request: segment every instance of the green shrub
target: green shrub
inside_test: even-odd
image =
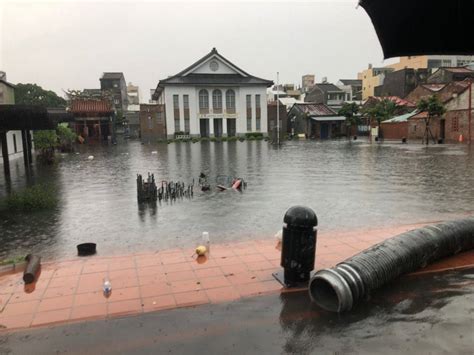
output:
[[[221,141],[224,142],[228,141],[228,137],[224,137],[226,136],[222,137],[221,136]]]
[[[0,260],[0,266],[14,264],[19,264],[25,262],[25,256],[16,256],[18,257],[7,258],[9,259]]]
[[[247,140],[251,141],[256,140],[256,137],[252,135],[250,136],[249,137],[248,135]]]
[[[259,132],[249,132],[251,133],[246,133],[245,136],[248,140],[249,139],[252,137],[255,139],[259,139],[257,138],[262,137],[263,139],[263,133]]]
[[[267,136],[265,137],[264,138],[265,141],[269,141],[269,137]]]
[[[62,152],[69,152],[73,151],[73,144],[76,142],[77,138],[77,134],[70,129],[67,125],[67,122],[66,124],[62,123],[63,124],[59,124],[56,130],[57,135],[59,142],[59,146]]]
[[[201,139],[199,138],[195,138],[197,137],[191,139],[192,143],[195,143],[200,142]]]
[[[176,140],[174,139],[168,139],[167,142],[168,144],[176,142]]]
[[[201,140],[201,142],[209,142],[210,139],[207,137],[203,137],[199,140]]]
[[[211,137],[210,140],[212,142],[216,142],[217,140],[217,138],[215,137]]]
[[[6,197],[6,205],[9,211],[23,211],[27,212],[46,209],[51,209],[56,206],[58,201],[55,192],[50,188],[43,185],[36,185],[19,192],[15,192],[10,195]]]
[[[255,139],[258,140],[263,140],[264,139],[263,135],[258,135],[260,136],[256,136]]]
[[[164,143],[168,141],[165,139],[157,139],[157,141],[155,142],[160,143]]]
[[[236,142],[238,139],[239,138],[235,136],[231,136],[230,138],[229,136],[227,140],[230,142]]]
[[[237,139],[241,142],[245,141],[245,138],[244,137],[240,137]]]

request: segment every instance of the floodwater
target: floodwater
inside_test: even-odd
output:
[[[263,141],[212,143],[186,143],[143,145],[136,141],[124,141],[115,146],[79,146],[77,154],[62,154],[57,165],[45,167],[36,166],[32,177],[25,179],[22,158],[12,164],[12,190],[20,189],[29,181],[49,184],[56,190],[60,201],[57,210],[28,214],[0,214],[0,257],[36,252],[46,259],[70,258],[76,254],[75,245],[82,242],[97,242],[100,255],[179,247],[195,247],[203,230],[210,233],[212,243],[271,237],[281,228],[284,213],[290,207],[297,204],[313,207],[318,216],[320,230],[325,232],[364,228],[374,228],[461,217],[474,211],[474,150],[465,145],[441,145],[431,146],[392,144],[370,144],[361,139],[357,141],[287,142],[279,149]],[[156,208],[138,205],[136,197],[136,174],[154,173],[157,180],[179,180],[189,184],[202,171],[209,175],[212,183],[218,174],[243,177],[249,184],[245,191],[203,192],[196,190],[193,198],[158,204]],[[0,178],[0,196],[5,196],[6,186],[3,174]]]

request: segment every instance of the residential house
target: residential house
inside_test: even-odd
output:
[[[311,90],[306,95],[304,101],[319,104],[323,104],[328,106],[335,111],[339,110],[347,99],[346,93],[339,87],[331,83],[325,82],[315,84]]]
[[[276,101],[278,97],[279,99],[288,97],[283,85],[272,85],[271,87],[267,88],[267,102],[269,102]]]
[[[164,95],[166,124],[168,137],[172,138],[176,134],[184,133],[196,137],[213,137],[243,135],[253,132],[260,132],[267,135],[267,119],[266,89],[273,85],[272,81],[256,77],[246,72],[221,55],[214,47],[209,53],[188,67],[173,76],[160,80],[153,96],[157,100]]]
[[[128,105],[139,105],[140,101],[139,96],[139,87],[134,85],[130,82],[129,82],[127,86],[127,95]]]
[[[22,131],[11,130],[13,131],[7,131],[5,135],[8,153],[8,156],[10,160],[18,158],[22,156],[23,148]],[[5,72],[0,72],[0,105],[6,105],[15,103],[15,86],[7,81],[6,74]],[[0,145],[0,147],[0,153],[2,150]],[[3,152],[1,155],[3,159]]]
[[[381,122],[380,127],[381,132],[380,136],[385,140],[396,140],[401,141],[404,139],[408,139],[409,135],[408,133],[409,129],[409,119],[417,114],[419,112],[416,110],[412,110],[414,111],[397,116],[385,121]]]
[[[405,97],[419,85],[426,83],[429,73],[428,69],[422,68],[418,69],[406,68],[403,69],[387,73],[386,74],[382,85],[375,87],[374,96],[396,96],[401,98]]]
[[[424,84],[420,85],[413,90],[405,99],[415,104],[417,104],[421,99],[425,99],[431,96],[436,96],[443,102],[447,102],[453,95],[457,95],[461,93],[465,89],[466,85],[466,81],[454,81],[450,83],[440,84]]]
[[[311,103],[306,102],[302,104],[294,104],[288,113],[288,118],[290,127],[290,131],[292,135],[304,134],[308,137],[319,139],[337,138],[346,134],[345,117],[338,115],[335,111],[325,104]]]
[[[155,142],[160,139],[167,139],[165,112],[165,106],[162,104],[140,104],[139,118],[140,126],[140,136],[142,141],[147,142]]]
[[[346,101],[355,102],[360,102],[362,99],[362,80],[356,79],[340,79],[337,83],[336,85],[342,90],[346,93]]]
[[[113,96],[113,103],[116,110],[120,114],[124,114],[127,109],[128,104],[127,91],[127,87],[123,72],[104,72],[100,80],[100,87],[102,91],[106,91],[110,92]]]
[[[372,96],[367,99],[362,106],[362,111],[367,111],[367,109],[375,106],[375,105],[383,100],[388,100],[392,102],[396,105],[395,115],[401,115],[406,113],[411,112],[416,108],[416,104],[406,99],[401,98],[396,96],[390,96],[380,97]]]
[[[427,82],[431,84],[437,84],[448,83],[454,81],[461,81],[467,78],[474,78],[474,70],[466,67],[444,67],[440,68],[427,78]]]
[[[285,135],[289,133],[289,129],[287,117],[287,111],[286,106],[280,103],[277,106],[277,101],[273,101],[268,103],[267,112],[268,121],[267,125],[268,129],[268,136],[271,137],[272,141],[275,141],[278,134],[276,129],[279,128],[280,136],[280,140],[284,139]],[[279,122],[279,126],[277,126],[277,112],[279,112]]]
[[[303,93],[306,93],[310,91],[313,87],[315,83],[315,75],[313,74],[307,74],[302,76],[302,85],[301,89]]]
[[[430,129],[435,141],[458,142],[468,142],[473,138],[472,115],[474,104],[473,86],[472,82],[468,80],[448,83],[443,89],[439,91],[436,95],[444,105],[446,109],[446,113],[441,117],[435,117],[430,120]],[[427,112],[421,112],[409,118],[409,139],[414,140],[422,140],[426,131],[426,126]]]

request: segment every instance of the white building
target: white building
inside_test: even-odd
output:
[[[6,132],[6,137],[9,160],[13,160],[22,156],[23,148],[23,144],[21,131],[15,131],[14,130]],[[5,72],[0,72],[0,105],[5,104],[15,104],[14,92],[15,86],[12,84],[6,81],[6,76]],[[3,158],[3,154],[2,149],[0,143],[0,157]],[[2,165],[3,160],[0,158],[0,165]],[[1,136],[0,139],[1,142]]]
[[[153,100],[159,100],[164,97],[167,133],[168,137],[172,138],[176,133],[183,134],[188,134],[194,137],[213,137],[242,135],[252,132],[261,132],[267,135],[267,113],[266,88],[272,85],[272,81],[259,78],[251,75],[239,68],[221,55],[213,48],[211,52],[187,68],[177,74],[160,81],[153,96]]]

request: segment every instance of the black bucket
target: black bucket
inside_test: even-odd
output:
[[[78,255],[81,256],[85,256],[92,255],[96,253],[96,243],[84,243],[77,245]]]

